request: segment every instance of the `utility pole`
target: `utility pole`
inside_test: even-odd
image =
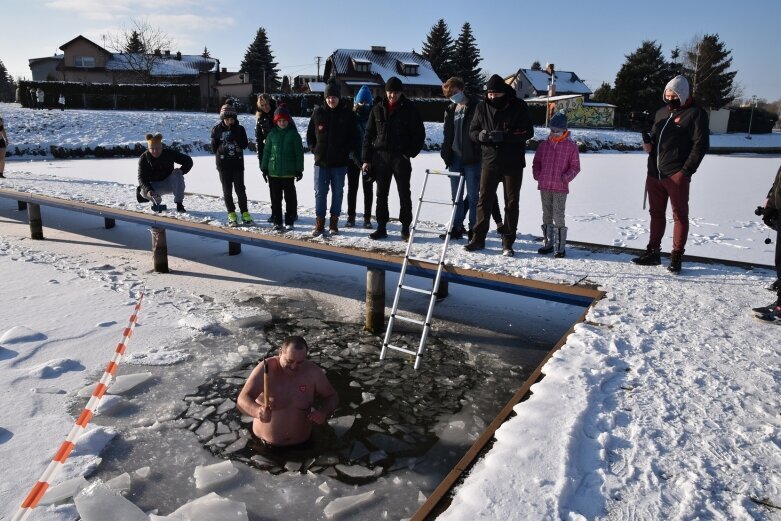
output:
[[[320,82],[320,62],[322,58],[321,56],[316,56],[315,58],[317,62],[317,81]]]
[[[264,66],[262,67],[261,67],[263,78],[263,92],[265,93],[267,92],[266,87],[266,77],[265,66]]]
[[[751,129],[753,121],[753,116],[754,110],[757,105],[757,97],[756,95],[752,95],[751,100],[751,107],[750,120],[748,130],[748,134],[745,138],[750,140],[752,139],[751,134]]]

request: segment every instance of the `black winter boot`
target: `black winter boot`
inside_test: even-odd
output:
[[[515,252],[514,253],[513,245],[516,238],[516,233],[510,233],[502,235],[502,249],[503,247],[502,255],[506,257],[513,257]]]
[[[410,230],[409,225],[402,225],[401,236],[401,240],[404,242],[408,242],[410,238]]]
[[[632,262],[639,265],[648,266],[656,266],[661,264],[661,257],[659,248],[652,248],[648,247],[644,253],[637,257],[632,259]]]
[[[681,266],[682,256],[684,252],[683,250],[673,250],[671,253],[670,263],[668,267],[668,271],[674,274],[679,274],[681,271]]]
[[[554,229],[554,247],[555,251],[554,256],[556,258],[564,258],[566,255],[566,243],[568,227],[559,227]]]
[[[538,254],[548,254],[554,252],[554,239],[555,227],[551,224],[543,224],[541,226],[543,234],[543,246],[538,249]]]
[[[377,240],[389,237],[388,236],[385,223],[379,223],[378,221],[378,226],[376,230],[369,235],[370,239]]]

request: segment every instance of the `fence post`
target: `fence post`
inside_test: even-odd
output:
[[[167,247],[166,230],[162,228],[153,227],[150,229],[152,236],[153,264],[154,264],[153,271],[159,273],[169,273],[167,254]]]
[[[115,227],[116,224],[115,219],[106,217],[105,219],[104,217],[104,225],[106,229],[110,229]]]
[[[228,241],[228,255],[230,256],[237,255],[241,253],[241,243]]]
[[[365,313],[365,330],[375,334],[381,332],[384,327],[385,295],[385,271],[380,269],[372,268],[367,268],[366,296]]]
[[[40,208],[39,204],[29,203],[28,208],[28,212],[29,224],[31,232],[31,238],[34,240],[43,240],[44,238],[42,228],[42,221]]]
[[[17,207],[19,211],[23,211],[27,210],[27,203],[23,201],[17,201]]]

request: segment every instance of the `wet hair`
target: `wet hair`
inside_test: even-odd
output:
[[[280,348],[280,351],[284,351],[291,347],[297,350],[303,350],[308,353],[308,346],[305,340],[302,336],[294,335],[285,338]]]

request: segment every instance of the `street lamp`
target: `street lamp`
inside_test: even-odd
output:
[[[753,121],[753,113],[755,108],[757,104],[757,97],[756,95],[752,95],[751,100],[751,107],[750,120],[748,130],[748,134],[745,138],[750,140],[752,139],[751,134],[751,129]]]

